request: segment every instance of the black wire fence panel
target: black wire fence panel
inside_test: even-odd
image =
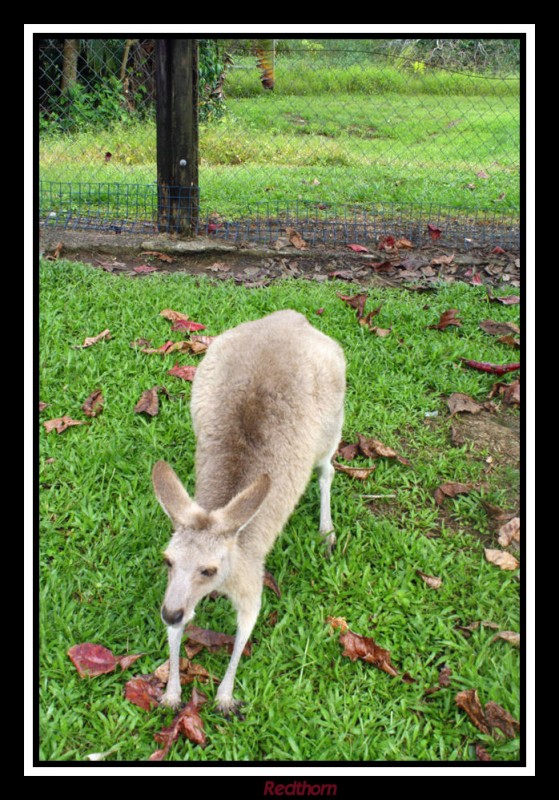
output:
[[[520,44],[516,39],[476,40],[247,40],[199,40],[199,187],[166,187],[187,216],[197,206],[195,233],[242,242],[273,242],[292,226],[310,243],[365,242],[393,233],[418,241],[430,235],[428,224],[441,228],[445,240],[464,244],[494,242],[504,247],[517,246],[520,197]],[[43,226],[120,232],[175,232],[157,184],[155,117],[155,43],[153,39],[39,39],[40,221]]]

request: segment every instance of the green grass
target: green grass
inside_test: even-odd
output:
[[[151,671],[167,657],[165,630],[158,613],[166,582],[161,556],[171,531],[149,483],[152,464],[161,457],[169,461],[192,491],[194,442],[188,409],[191,386],[165,374],[175,360],[145,355],[129,348],[129,342],[143,336],[158,346],[169,337],[169,324],[158,315],[161,308],[173,307],[206,324],[209,335],[283,307],[295,308],[344,346],[349,369],[344,437],[350,441],[359,432],[376,437],[412,460],[411,468],[385,459],[364,484],[337,473],[333,486],[333,516],[339,543],[333,559],[325,562],[318,532],[319,489],[313,480],[267,561],[283,592],[281,601],[266,589],[255,633],[253,654],[240,665],[235,693],[247,702],[245,722],[222,720],[209,703],[203,711],[209,743],[205,751],[181,739],[167,757],[174,761],[442,761],[474,761],[472,745],[483,742],[495,761],[517,760],[519,741],[482,735],[453,703],[456,691],[477,687],[482,702],[495,701],[519,718],[519,652],[504,642],[491,642],[495,631],[482,627],[466,640],[454,625],[490,619],[503,630],[519,630],[518,573],[502,572],[484,560],[483,547],[495,545],[480,499],[514,510],[519,476],[512,469],[497,468],[486,474],[484,456],[467,447],[452,448],[444,395],[461,390],[480,400],[487,396],[493,377],[459,367],[460,355],[499,363],[512,360],[510,350],[477,327],[483,318],[518,321],[518,308],[486,304],[484,288],[454,283],[426,296],[393,289],[370,289],[370,307],[384,303],[377,323],[394,331],[383,340],[358,327],[354,313],[334,293],[348,286],[288,280],[258,291],[178,274],[135,278],[111,275],[63,260],[40,264],[40,399],[50,404],[40,421],[66,414],[84,420],[81,404],[96,387],[104,390],[105,411],[89,425],[47,435],[40,425],[40,760],[78,761],[118,744],[111,760],[145,760],[156,747],[152,737],[172,716],[162,709],[146,713],[122,698],[126,678]],[[325,623],[327,615],[345,616],[352,628],[390,650],[394,664],[418,681],[408,686],[367,664],[342,658],[338,638]],[[67,656],[69,646],[86,640],[103,644],[117,653],[146,653],[130,671],[81,680]],[[234,614],[227,600],[201,602],[196,619],[198,625],[234,633]],[[434,488],[448,479],[483,484],[483,489],[447,502],[441,511],[433,501]],[[164,383],[173,397],[162,398],[159,416],[149,419],[132,411],[143,390]],[[464,327],[443,332],[425,329],[449,306],[460,309]],[[216,677],[223,677],[229,656],[221,653],[196,657]],[[435,685],[441,665],[452,668],[452,686],[426,699],[425,688]],[[83,350],[73,346],[109,327],[114,338]],[[441,590],[431,590],[415,575],[416,568],[443,578]],[[377,501],[374,515],[362,494],[396,494],[396,498]],[[439,411],[437,424],[425,425],[426,411]],[[197,363],[197,359],[179,356],[179,363]],[[213,699],[216,687],[202,687]]]
[[[260,86],[257,69],[237,69],[230,72],[226,84],[226,116],[200,125],[200,184],[202,213],[216,212],[230,219],[254,216],[256,203],[351,203],[432,203],[463,209],[476,208],[507,213],[519,209],[519,82],[434,72],[416,78],[393,68],[357,65],[337,69],[290,60],[278,63],[276,89],[266,93]],[[110,206],[109,185],[117,183],[143,185],[156,182],[155,123],[146,122],[85,129],[68,136],[44,135],[40,147],[41,181],[108,184],[89,199],[92,207],[105,200]],[[78,201],[63,190],[60,199],[44,200],[45,210],[76,210]],[[112,152],[111,161],[105,164],[105,152]],[[490,176],[486,179],[476,177],[481,170]]]

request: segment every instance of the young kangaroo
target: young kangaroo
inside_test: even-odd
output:
[[[265,559],[308,484],[314,466],[318,472],[320,492],[320,533],[325,537],[328,553],[336,543],[330,512],[330,488],[334,471],[330,462],[341,437],[345,383],[345,358],[339,345],[311,326],[303,315],[287,309],[253,322],[243,323],[216,338],[199,366],[192,387],[191,413],[197,442],[195,500],[191,499],[174,471],[164,460],[155,463],[152,476],[155,493],[175,530],[164,556],[169,569],[168,582],[161,614],[168,631],[170,654],[169,680],[163,702],[174,709],[180,705],[179,656],[183,627],[193,618],[198,601],[216,589],[230,598],[237,612],[237,632],[230,663],[217,693],[217,708],[228,717],[240,704],[232,695],[237,665],[259,615]]]

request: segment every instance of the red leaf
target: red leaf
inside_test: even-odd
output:
[[[143,264],[145,265],[140,265],[134,268],[133,269],[134,272],[138,274],[142,274],[149,273],[156,271],[157,271],[157,267],[147,265]]]
[[[68,655],[81,677],[92,676],[113,672],[118,662],[112,652],[108,649],[101,645],[89,643],[83,643],[71,647],[68,651]]]
[[[139,676],[129,680],[125,686],[125,698],[134,704],[147,711],[150,711],[152,707],[158,706],[163,695],[164,687],[163,683],[154,680],[150,681],[148,676]]]
[[[499,246],[495,246],[492,250],[491,253],[496,254],[506,254],[506,252],[503,248]]]
[[[521,365],[520,363],[509,363],[511,364],[498,365],[487,362],[480,362],[463,358],[460,359],[467,367],[492,374],[501,375],[520,369]]]
[[[315,311],[315,314],[320,315],[322,315],[323,314],[325,309],[324,308],[320,308]]]
[[[195,375],[197,367],[189,365],[184,366],[180,366],[176,363],[173,368],[168,371],[168,374],[188,381],[192,381]]]
[[[188,320],[183,320],[177,319],[172,326],[171,331],[187,331],[191,332],[205,329],[205,325],[195,322]]]
[[[207,744],[203,723],[198,710],[208,699],[203,693],[193,689],[192,698],[179,712],[173,720],[172,724],[154,735],[155,741],[164,744],[163,748],[154,752],[150,757],[149,761],[160,761],[164,759],[171,746],[179,737],[181,732],[191,741],[203,747]]]
[[[104,399],[101,390],[95,390],[85,401],[82,406],[82,409],[87,417],[95,417],[99,415],[103,409]]]
[[[474,274],[470,283],[473,285],[481,285],[482,283],[481,276],[480,278],[479,274]]]
[[[229,653],[232,653],[235,641],[235,637],[230,635],[202,628],[189,624],[185,629],[185,633],[188,637],[187,648],[191,643],[198,644],[212,652],[216,652],[222,648],[226,648]],[[252,647],[250,640],[245,646],[243,651],[243,655],[250,656]]]
[[[431,239],[434,240],[439,239],[441,236],[442,230],[435,225],[430,223],[429,222],[427,226],[429,231]]]
[[[347,246],[355,252],[362,253],[367,253],[369,252],[368,248],[365,247],[358,244],[348,244]]]
[[[461,327],[461,323],[458,318],[459,313],[460,313],[458,309],[449,309],[441,314],[439,321],[437,324],[426,326],[429,329],[433,329],[444,330],[450,325],[454,326]]]
[[[391,235],[387,235],[379,242],[378,249],[381,250],[390,250],[394,248],[396,239]]]
[[[223,227],[223,223],[209,222],[207,226],[207,232],[210,233],[214,233],[219,229]]]

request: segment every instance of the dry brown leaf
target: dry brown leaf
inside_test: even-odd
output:
[[[173,263],[174,259],[168,255],[164,253],[156,251],[144,251],[140,254],[145,255],[151,255],[157,257],[158,259],[167,263]]]
[[[158,392],[161,391],[168,397],[169,397],[167,390],[164,386],[156,386],[151,389],[144,391],[140,399],[134,408],[135,413],[144,413],[153,417],[159,413],[159,405]]]
[[[520,542],[520,517],[514,517],[501,527],[499,531],[498,543],[502,546],[505,547],[510,545],[511,541]]]
[[[275,593],[278,598],[281,598],[281,591],[277,582],[272,573],[267,570],[265,570],[263,581],[263,585],[271,589]]]
[[[189,365],[180,366],[176,363],[172,369],[168,370],[168,374],[181,379],[193,382],[197,367]]]
[[[230,635],[206,629],[202,629],[197,626],[189,624],[185,629],[185,633],[188,637],[188,644],[192,643],[201,645],[211,652],[216,652],[222,648],[226,648],[229,653],[232,653],[235,637]],[[252,648],[251,642],[247,642],[243,651],[243,655],[250,656]]]
[[[342,633],[345,633],[348,629],[348,624],[345,618],[341,617],[337,617],[327,616],[325,621],[330,624],[332,628],[337,629],[335,628],[340,628]]]
[[[485,706],[485,717],[488,725],[492,728],[499,728],[508,738],[514,738],[517,734],[521,724],[511,716],[506,710],[496,703],[489,701]]]
[[[426,326],[429,329],[445,330],[449,326],[454,326],[461,327],[462,325],[458,318],[459,313],[460,313],[458,309],[449,309],[441,314],[439,321],[437,324]]]
[[[356,661],[358,658],[377,667],[392,676],[397,676],[398,672],[391,663],[390,656],[390,651],[382,648],[370,637],[366,637],[356,634],[349,630],[341,634],[339,641],[344,648],[342,655],[349,657],[351,661]]]
[[[369,328],[371,332],[380,337],[385,337],[389,335],[392,331],[392,328],[386,329],[385,329],[375,326]]]
[[[403,237],[396,240],[393,246],[397,249],[399,248],[402,249],[414,249],[414,244],[408,239]]]
[[[520,634],[516,632],[512,631],[501,631],[493,637],[492,642],[496,641],[497,639],[501,639],[510,643],[515,647],[520,648]]]
[[[458,392],[455,392],[448,397],[447,405],[451,413],[450,418],[452,418],[455,414],[465,412],[476,414],[480,412],[483,408],[483,406],[479,404],[466,394]]]
[[[365,304],[368,296],[367,293],[362,293],[355,295],[350,296],[346,295],[336,292],[337,297],[345,302],[357,311],[357,318],[360,319],[363,317]]]
[[[195,663],[187,658],[180,657],[179,662],[179,676],[181,685],[185,685],[192,682],[197,679],[204,681],[210,680],[210,674],[201,664]],[[160,681],[164,684],[168,684],[169,674],[169,659],[156,669],[153,674]],[[219,682],[219,678],[214,678],[214,682]]]
[[[376,468],[376,466],[366,468],[360,467],[348,467],[343,465],[336,461],[334,461],[333,464],[335,470],[340,471],[358,480],[366,480],[370,475]]]
[[[440,687],[445,688],[450,687],[450,677],[453,671],[448,667],[443,667],[439,672],[438,682]]]
[[[366,437],[358,433],[358,444],[361,452],[364,456],[375,459],[381,457],[394,458],[401,463],[409,466],[411,461],[399,455],[391,448],[380,441],[370,437]]]
[[[500,567],[503,570],[516,570],[519,566],[519,561],[511,554],[505,551],[495,549],[485,548],[484,550],[486,559],[488,562]]]
[[[358,455],[359,451],[359,444],[352,444],[342,441],[338,447],[337,454],[345,460],[350,461],[354,459]]]
[[[520,330],[518,326],[511,322],[499,322],[492,320],[483,320],[479,326],[481,328],[490,335],[497,336],[502,336],[514,333],[519,334]]]
[[[494,630],[498,630],[499,626],[491,621],[484,620],[482,621],[475,621],[467,625],[455,625],[456,629],[461,631],[466,638],[470,637],[472,632],[478,629],[480,626],[489,628]]]
[[[198,712],[201,707],[208,699],[203,693],[193,688],[191,700],[178,712],[170,726],[164,728],[154,735],[154,740],[164,745],[162,749],[154,751],[149,758],[150,761],[160,761],[164,759],[173,743],[178,740],[181,732],[191,741],[204,747],[207,742],[203,722]]]
[[[107,339],[111,339],[110,330],[106,329],[96,336],[92,337],[87,337],[84,341],[83,345],[75,345],[74,348],[77,349],[83,349],[91,346],[97,343],[102,340]]]
[[[300,249],[304,249],[308,248],[308,244],[302,237],[294,228],[290,227],[286,227],[285,230],[290,242],[295,248]]]
[[[446,482],[448,483],[441,484],[435,491],[434,495],[437,505],[442,505],[446,497],[453,498],[459,494],[464,494],[468,493],[473,489],[472,485],[458,482]]]
[[[429,587],[433,589],[439,589],[442,584],[442,578],[435,576],[431,576],[421,571],[416,569],[416,572]]]
[[[101,390],[95,390],[85,401],[82,406],[82,409],[87,416],[92,418],[99,415],[103,409],[104,403],[104,399]]]
[[[451,255],[443,255],[436,257],[432,258],[430,263],[435,266],[440,265],[444,265],[448,266],[453,262],[455,255],[453,252]]]
[[[42,401],[39,401],[39,413],[41,413],[44,409],[50,405],[51,404],[46,403]]]
[[[75,420],[67,416],[46,421],[43,423],[47,433],[49,433],[53,430],[60,434],[68,428],[72,426],[89,424],[85,421],[81,421]]]
[[[160,316],[164,317],[172,322],[176,322],[177,320],[188,321],[190,316],[181,312],[178,312],[171,309],[165,309],[160,312]]]
[[[482,762],[486,762],[491,761],[491,757],[487,750],[480,744],[476,744],[475,750],[476,754],[476,760]]]
[[[521,344],[519,338],[515,338],[512,334],[507,334],[509,335],[499,337],[496,341],[499,343],[505,344],[513,347],[520,350]]]
[[[125,690],[124,695],[126,699],[146,711],[150,711],[152,707],[158,706],[163,695],[163,684],[152,675],[145,675],[132,678],[125,685]]]
[[[458,692],[455,698],[456,704],[467,713],[474,725],[485,734],[489,734],[490,730],[485,718],[485,714],[477,693],[475,689]]]

